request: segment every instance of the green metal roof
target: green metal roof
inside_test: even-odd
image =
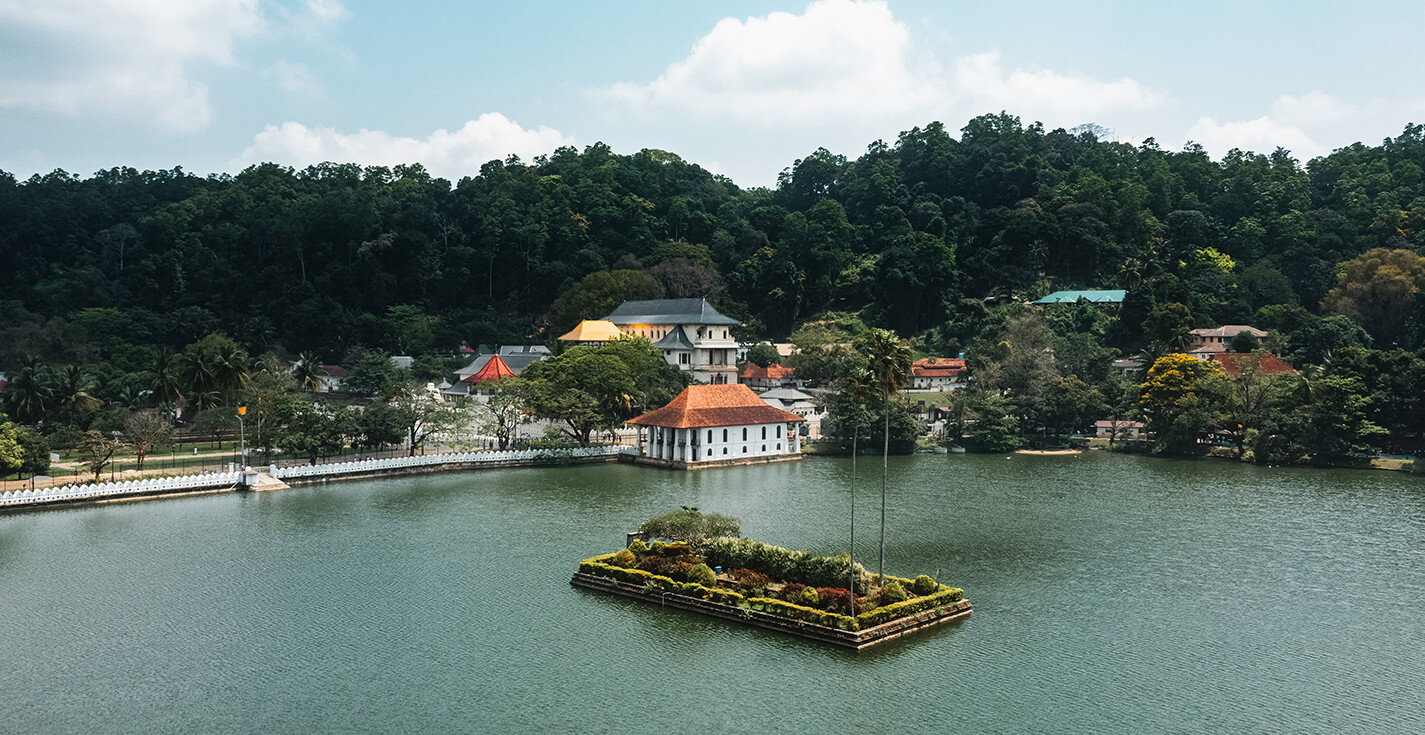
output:
[[[1126,290],[1060,290],[1032,303],[1039,304],[1074,303],[1082,299],[1095,303],[1121,303],[1126,295]]]

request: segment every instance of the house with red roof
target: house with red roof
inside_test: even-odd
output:
[[[965,360],[958,358],[938,358],[932,357],[914,361],[911,371],[911,388],[916,389],[942,390],[953,390],[964,386],[966,371]]]
[[[681,469],[795,459],[802,457],[798,425],[805,419],[792,413],[770,406],[746,385],[734,383],[722,385],[691,385],[663,407],[631,419],[627,423],[637,429],[636,461]]]
[[[1245,370],[1250,370],[1254,368],[1262,375],[1290,374],[1295,375],[1300,373],[1275,354],[1239,353],[1221,352],[1208,355],[1208,361],[1216,363],[1227,376],[1236,376]]]
[[[763,367],[754,363],[748,363],[739,376],[739,382],[747,385],[755,390],[765,390],[781,388],[797,389],[801,387],[801,381],[795,377],[795,369],[775,363]]]

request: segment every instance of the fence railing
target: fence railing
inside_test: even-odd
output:
[[[342,475],[402,468],[435,466],[448,464],[498,463],[514,461],[530,461],[608,457],[631,452],[633,448],[625,446],[593,446],[558,449],[542,449],[460,452],[410,457],[359,460],[347,462],[269,468],[269,475],[278,479]]]
[[[53,487],[12,491],[0,493],[0,507],[71,500],[94,499],[135,494],[153,494],[171,490],[184,490],[208,487],[221,487],[238,484],[240,477],[240,472],[209,472],[204,474],[93,484],[75,484]]]

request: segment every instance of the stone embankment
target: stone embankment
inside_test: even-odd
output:
[[[458,452],[417,456],[286,467],[270,466],[265,473],[249,468],[176,477],[164,477],[109,483],[70,485],[0,493],[0,512],[49,507],[60,505],[142,499],[243,490],[274,490],[296,485],[363,479],[405,474],[617,461],[621,455],[632,451],[630,447],[594,446],[563,449]]]

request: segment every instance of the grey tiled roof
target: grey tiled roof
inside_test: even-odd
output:
[[[680,324],[672,330],[660,340],[654,343],[654,347],[665,350],[682,349],[684,350],[693,349],[694,345]]]
[[[617,325],[640,324],[703,324],[736,326],[741,322],[721,314],[704,299],[698,298],[625,301],[605,319]]]

